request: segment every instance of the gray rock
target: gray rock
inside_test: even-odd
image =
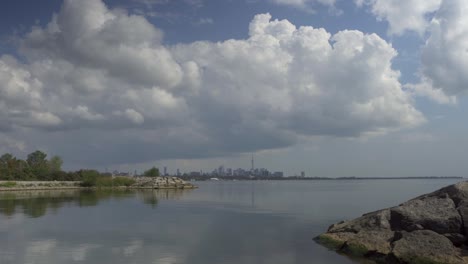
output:
[[[363,230],[347,240],[342,250],[345,252],[350,252],[355,255],[360,255],[364,256],[372,253],[376,253],[386,255],[390,253],[392,249],[391,244],[395,235],[393,231],[389,230],[384,230],[374,231]]]
[[[318,239],[318,241],[334,249],[356,256],[364,256],[370,253],[374,254],[375,253],[386,255],[391,252],[391,243],[394,237],[394,232],[387,230],[371,231],[367,230],[363,230],[357,233],[348,232],[328,233],[321,235]]]
[[[460,215],[455,207],[455,203],[450,198],[428,197],[424,197],[424,198],[407,202],[397,207],[391,209],[391,221],[390,221],[392,230],[401,230],[410,231],[426,229],[435,231],[440,234],[451,233],[460,233],[462,226],[462,220]]]
[[[366,214],[356,219],[349,221],[344,221],[334,225],[330,226],[328,230],[329,233],[344,232],[348,232],[357,233],[363,230],[375,230],[386,229],[390,230],[390,222],[389,224],[390,216],[390,209],[382,210]]]
[[[335,250],[351,255],[372,258],[380,263],[403,263],[407,264],[416,263],[451,264],[468,263],[468,254],[464,251],[468,243],[467,235],[468,231],[468,216],[468,182],[464,182],[446,187],[432,193],[420,196],[398,206],[366,214],[353,220],[345,221],[330,226],[327,233],[320,235],[318,241],[328,245],[332,245]]]
[[[392,255],[402,263],[435,263],[458,264],[464,263],[459,250],[453,246],[450,240],[444,236],[429,230],[420,230],[409,233],[405,232],[402,233],[402,238],[395,242],[393,245]]]
[[[459,201],[458,211],[461,216],[463,223],[467,223],[464,226],[464,230],[463,230],[465,235],[468,235],[468,201],[461,201],[460,203]]]
[[[461,247],[462,245],[466,243],[466,237],[464,235],[457,233],[452,233],[450,234],[444,234],[444,236],[448,238],[452,243],[453,245],[457,247]]]
[[[468,201],[468,182],[461,182],[456,184],[445,187],[432,193],[426,194],[421,196],[414,199],[412,200],[418,200],[427,197],[447,197],[453,200],[455,204],[456,207],[458,207],[461,201]]]
[[[137,177],[135,178],[136,184],[135,182],[134,187],[143,188],[169,189],[177,189],[192,188],[196,188],[193,184],[186,182],[179,178],[175,177]]]

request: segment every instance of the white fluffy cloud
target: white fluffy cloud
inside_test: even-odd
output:
[[[404,85],[411,93],[429,98],[438,103],[447,104],[453,104],[457,102],[457,96],[465,94],[468,89],[468,20],[465,15],[468,10],[466,1],[458,0],[364,0],[354,0],[358,6],[368,6],[373,14],[380,20],[386,20],[389,24],[389,33],[399,35],[407,31],[414,31],[427,38],[421,50],[421,64],[419,73],[420,79],[419,83]]]
[[[440,89],[449,95],[458,95],[466,93],[468,89],[468,18],[466,15],[468,8],[466,1],[460,0],[445,0],[442,4],[440,9],[432,21],[429,31],[430,35],[422,50],[422,72],[427,81],[436,89]]]
[[[27,57],[23,64],[8,55],[0,58],[0,109],[9,109],[0,113],[0,120],[5,131],[18,129],[30,136],[30,141],[39,139],[60,154],[81,156],[93,148],[92,154],[85,157],[98,163],[136,162],[157,158],[188,158],[235,153],[289,146],[301,139],[313,136],[333,136],[356,137],[372,133],[381,133],[417,125],[424,121],[423,115],[415,109],[410,96],[402,90],[398,71],[393,70],[391,61],[397,54],[390,44],[375,34],[367,34],[357,31],[342,31],[332,35],[325,30],[306,26],[298,28],[287,20],[272,20],[269,14],[256,15],[250,25],[248,38],[215,43],[206,41],[168,46],[162,44],[162,32],[141,16],[127,14],[122,10],[110,10],[99,0],[66,0],[60,11],[45,28],[36,27],[22,39],[21,52]],[[65,147],[72,139],[74,150]],[[55,130],[54,135],[37,129]],[[128,151],[115,151],[124,148]]]
[[[384,20],[388,22],[389,26],[388,33],[391,34],[400,35],[407,31],[414,31],[422,35],[425,31],[429,23],[426,16],[438,10],[442,0],[355,0],[355,2],[359,7],[368,6],[372,14],[376,16],[378,20]]]
[[[465,1],[459,0],[443,0],[439,9],[432,19],[427,31],[428,37],[425,43],[422,47],[421,56],[420,79],[419,83],[404,85],[413,93],[430,98],[436,102],[445,104],[450,103],[456,103],[458,96],[466,95],[468,84],[468,20],[464,14],[468,11],[468,6]]]

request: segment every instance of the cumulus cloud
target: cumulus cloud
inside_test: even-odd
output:
[[[415,109],[410,95],[403,90],[399,80],[399,72],[392,69],[392,60],[397,54],[390,44],[375,34],[365,34],[359,31],[342,31],[333,35],[325,30],[308,26],[298,27],[286,20],[273,20],[269,14],[256,15],[250,24],[248,38],[214,43],[205,41],[167,46],[162,43],[163,33],[141,16],[128,14],[120,9],[111,10],[100,0],[66,0],[61,9],[45,27],[35,27],[22,38],[20,51],[26,58],[22,63],[10,56],[0,57],[0,119],[5,131],[22,129],[29,141],[40,140],[57,153],[101,164],[124,162],[141,162],[151,159],[208,157],[291,146],[302,139],[317,136],[359,137],[368,134],[381,133],[415,126],[425,121],[423,115]]]
[[[421,55],[420,79],[419,83],[413,84],[407,84],[406,87],[414,94],[428,97],[438,103],[453,104],[457,102],[457,96],[465,95],[468,88],[468,20],[464,14],[468,11],[468,7],[465,1],[447,1],[442,1],[440,8],[431,21],[428,31],[428,38],[422,48]]]
[[[427,17],[428,15],[437,11],[442,1],[443,0],[355,0],[355,3],[360,7],[368,7],[371,13],[376,16],[379,21],[387,21],[389,25],[388,33],[392,35],[401,35],[407,31],[414,31],[422,36],[429,24]]]
[[[468,19],[465,14],[468,12],[468,6],[465,1],[459,0],[443,1],[440,9],[432,21],[429,31],[430,35],[422,50],[422,72],[425,77],[429,79],[432,85],[436,89],[441,89],[449,95],[456,95],[464,93],[468,90]]]

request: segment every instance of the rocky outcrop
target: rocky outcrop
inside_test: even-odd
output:
[[[142,188],[163,189],[189,189],[196,188],[196,186],[181,179],[176,177],[136,177],[134,178],[136,182],[132,187]]]
[[[317,237],[317,241],[324,245],[346,254],[373,259],[380,263],[440,263],[455,264],[468,263],[468,259],[464,249],[467,245],[468,224],[468,182],[462,182],[441,189],[432,193],[421,196],[394,207],[366,214],[356,219],[342,222],[330,226],[327,232]]]

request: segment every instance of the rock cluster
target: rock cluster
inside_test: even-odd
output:
[[[406,263],[457,264],[468,263],[468,255],[466,251],[468,230],[468,216],[468,182],[463,182],[440,189],[432,193],[421,196],[394,207],[366,214],[356,219],[331,225],[325,234],[320,235],[317,240],[324,245],[346,254],[373,259],[379,263]]]
[[[132,187],[144,188],[165,189],[184,189],[197,188],[192,184],[187,182],[179,178],[175,177],[136,177],[134,178],[136,182]]]

